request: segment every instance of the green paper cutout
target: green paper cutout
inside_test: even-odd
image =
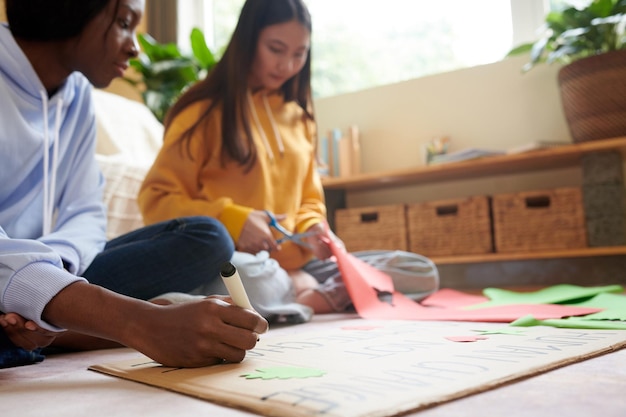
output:
[[[617,294],[613,294],[603,293],[604,294],[599,294],[591,299],[576,304],[572,304],[573,306],[582,307],[590,307],[601,308],[604,310],[599,312],[590,314],[579,318],[582,320],[615,320],[626,321],[626,296]]]
[[[601,308],[603,311],[586,315],[581,317],[571,317],[560,319],[537,320],[531,315],[525,316],[511,323],[510,326],[527,327],[540,325],[561,328],[595,329],[610,330],[626,330],[626,296],[620,294],[604,293],[600,293],[592,298],[577,303],[567,304],[579,307],[584,307]]]
[[[271,367],[269,368],[264,368],[256,369],[256,372],[240,375],[248,379],[261,379],[265,380],[276,379],[286,379],[297,378],[299,379],[313,377],[319,377],[324,375],[327,373],[322,370],[312,368],[296,367]]]
[[[541,325],[541,321],[536,319],[531,315],[528,315],[521,317],[518,319],[509,324],[509,326],[528,327],[534,326]]]
[[[529,315],[516,320],[509,325],[512,326],[522,327],[539,326],[549,326],[559,328],[593,329],[604,330],[626,330],[626,322],[622,321],[596,320],[592,320],[575,317],[564,319],[556,319],[538,320]]]
[[[587,300],[601,293],[620,293],[624,291],[623,287],[619,285],[615,285],[592,287],[583,287],[566,284],[561,284],[542,289],[534,292],[517,292],[495,288],[488,288],[484,289],[483,294],[490,299],[490,301],[465,307],[468,309],[475,309],[503,305],[528,304],[563,304],[569,302],[575,302],[581,300]]]

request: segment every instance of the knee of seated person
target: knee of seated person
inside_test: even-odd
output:
[[[228,260],[234,251],[234,243],[227,230],[223,224],[214,218],[206,216],[190,216],[177,219],[180,225],[179,229],[187,235],[195,238],[199,240],[203,243],[209,243],[212,248],[216,243],[223,249],[229,252]]]

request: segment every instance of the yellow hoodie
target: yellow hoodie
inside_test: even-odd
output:
[[[294,102],[285,103],[281,94],[263,91],[248,96],[251,116],[250,124],[254,142],[257,148],[257,161],[250,171],[244,172],[245,168],[234,162],[228,162],[225,167],[221,167],[221,109],[215,109],[204,122],[195,129],[188,145],[180,141],[181,135],[200,118],[209,105],[208,100],[195,103],[180,113],[166,131],[163,145],[139,192],[138,202],[146,224],[184,216],[206,215],[219,219],[225,226],[236,243],[249,214],[254,210],[268,210],[278,215],[285,214],[287,218],[281,223],[290,231],[301,232],[326,219],[326,209],[321,181],[317,172],[314,146],[315,124],[307,119],[302,109]],[[310,251],[287,241],[280,250],[271,254],[284,269],[298,269],[311,259]]]

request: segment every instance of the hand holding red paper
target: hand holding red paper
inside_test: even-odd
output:
[[[311,250],[316,258],[322,260],[330,258],[333,254],[330,245],[331,240],[337,246],[345,250],[345,246],[341,240],[326,226],[322,222],[314,225],[307,230],[312,235],[305,238],[306,243],[309,245]]]

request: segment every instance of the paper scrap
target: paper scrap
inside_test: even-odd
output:
[[[446,336],[445,339],[455,342],[475,342],[481,340],[486,340],[489,338],[485,336],[471,335],[467,335],[465,336]]]
[[[295,378],[299,379],[313,377],[319,377],[324,375],[327,373],[322,370],[312,368],[296,367],[270,367],[257,369],[256,372],[240,375],[248,379],[261,379],[265,380],[276,379],[290,379]]]

